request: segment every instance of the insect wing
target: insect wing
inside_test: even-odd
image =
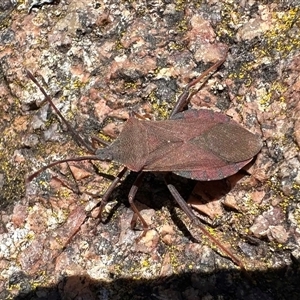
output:
[[[215,180],[227,177],[235,173],[252,160],[253,156],[257,154],[261,148],[262,144],[260,139],[255,135],[245,129],[226,115],[208,110],[191,110],[176,115],[172,120],[152,122],[143,121],[147,134],[147,140],[149,152],[143,171],[170,171],[184,177],[200,180]]]

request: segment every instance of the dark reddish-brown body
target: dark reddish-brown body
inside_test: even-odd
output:
[[[143,171],[158,171],[171,172],[184,177],[200,180],[218,180],[229,176],[235,173],[252,160],[253,156],[258,153],[262,145],[260,138],[245,129],[226,115],[210,110],[202,109],[200,110],[190,110],[174,115],[173,119],[162,121],[151,121],[139,120],[133,117],[128,120],[118,138],[109,146],[105,148],[96,150],[96,154],[100,160],[112,160],[121,163],[131,170],[136,172]]]

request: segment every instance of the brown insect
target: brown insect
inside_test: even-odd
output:
[[[100,220],[105,206],[112,192],[128,169],[139,173],[131,188],[128,197],[130,205],[134,213],[130,226],[134,228],[138,218],[143,226],[143,237],[146,233],[149,227],[134,203],[136,193],[146,172],[158,171],[167,173],[171,172],[184,177],[203,181],[223,179],[237,172],[252,160],[262,147],[262,142],[260,138],[245,129],[226,115],[206,109],[181,111],[187,104],[192,95],[197,91],[191,89],[200,81],[206,78],[224,62],[225,58],[216,63],[197,78],[187,85],[184,91],[179,98],[170,116],[170,120],[156,121],[140,120],[133,117],[129,118],[117,139],[110,145],[100,140],[107,147],[97,149],[80,137],[61,114],[45,91],[31,73],[27,71],[28,76],[39,88],[48,102],[66,125],[77,142],[87,148],[94,155],[67,159],[54,162],[33,173],[28,179],[30,181],[43,171],[57,164],[70,161],[87,160],[116,161],[125,166],[113,181],[102,197],[99,216]],[[167,187],[178,204],[193,222],[225,253],[237,264],[242,267],[241,261],[217,240],[203,227],[198,219],[174,186],[168,180],[166,175],[165,180]]]

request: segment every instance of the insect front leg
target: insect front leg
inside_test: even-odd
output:
[[[105,146],[106,147],[107,147],[111,144],[102,139],[98,137],[94,136],[92,136],[91,139],[93,148],[97,149],[97,143],[99,143]]]
[[[190,99],[204,84],[212,74],[212,73],[216,71],[218,67],[222,65],[225,60],[227,56],[227,52],[226,55],[222,59],[218,61],[198,77],[190,82],[185,88],[183,92],[179,97],[171,113],[169,118],[172,119],[174,115],[182,111],[184,108],[188,103]],[[201,82],[202,81],[201,85],[197,87],[193,90],[192,87],[195,87],[197,83]]]

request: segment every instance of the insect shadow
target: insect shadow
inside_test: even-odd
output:
[[[92,155],[65,159],[48,164],[28,177],[29,182],[43,171],[58,164],[63,162],[87,160],[114,161],[120,163],[125,166],[114,179],[102,197],[99,209],[99,218],[101,222],[104,209],[109,200],[113,190],[117,187],[128,170],[136,172],[137,176],[128,193],[128,201],[134,213],[131,222],[131,229],[135,228],[138,219],[143,227],[143,232],[140,237],[141,238],[148,232],[149,226],[141,214],[135,203],[136,194],[147,172],[159,172],[163,177],[166,185],[170,193],[180,207],[194,224],[217,245],[220,250],[228,256],[238,265],[243,268],[241,261],[229,250],[208,232],[193,212],[170,179],[170,172],[185,178],[203,181],[220,180],[236,173],[250,162],[262,147],[262,140],[225,115],[208,109],[192,110],[183,111],[190,99],[198,90],[203,83],[225,60],[226,55],[222,60],[218,61],[200,76],[187,85],[174,107],[170,115],[169,120],[157,121],[140,120],[131,116],[126,122],[122,131],[114,142],[110,144],[98,138],[93,138],[92,143],[78,134],[67,121],[56,107],[49,96],[31,73],[27,71],[28,77],[37,85],[47,101],[66,126],[76,142],[87,149]],[[96,141],[106,147],[96,149],[95,145]]]
[[[186,225],[182,220],[175,207],[179,207],[172,197],[170,195],[168,190],[161,177],[157,174],[147,173],[141,186],[138,191],[135,198],[136,205],[138,203],[137,207],[141,210],[145,208],[149,208],[158,211],[165,207],[169,213],[171,219],[177,228],[183,235],[186,238],[192,242],[199,243],[199,240],[193,236]],[[108,224],[121,206],[130,207],[130,204],[127,198],[128,194],[137,174],[131,171],[122,182],[120,185],[115,188],[111,196],[112,199],[115,199],[115,204],[106,212],[105,216],[102,220],[102,224]],[[176,186],[180,186],[178,189],[181,195],[185,198],[189,196],[197,183],[196,181],[188,179],[172,174],[172,181]],[[135,230],[140,231],[139,225],[132,229]]]

